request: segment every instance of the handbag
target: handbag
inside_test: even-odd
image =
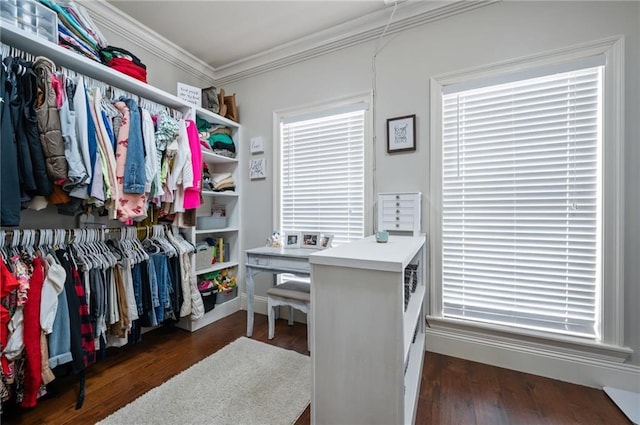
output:
[[[211,87],[203,88],[202,91],[202,102],[201,106],[205,109],[209,110],[217,114],[219,111],[219,106],[218,95],[216,91],[216,87],[212,86]]]

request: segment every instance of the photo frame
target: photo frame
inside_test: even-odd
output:
[[[334,235],[323,234],[320,239],[319,246],[320,249],[324,249],[332,247],[331,246]]]
[[[284,248],[300,248],[301,234],[300,232],[293,232],[289,233],[285,233],[283,240],[283,244]]]
[[[300,246],[303,248],[319,248],[320,238],[320,233],[316,232],[301,232]]]
[[[415,124],[416,114],[411,115],[387,119],[387,153],[391,154],[392,153],[415,151],[416,149],[416,131]]]
[[[267,166],[265,158],[260,158],[258,159],[250,159],[249,169],[250,167],[249,174],[251,180],[260,179],[266,179],[266,166]]]

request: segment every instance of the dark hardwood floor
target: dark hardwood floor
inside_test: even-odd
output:
[[[426,353],[416,423],[433,425],[566,424],[630,424],[626,418],[601,390],[594,389],[432,353]],[[86,398],[82,409],[74,410],[78,386],[77,378],[59,379],[49,385],[50,394],[33,409],[25,410],[9,405],[3,406],[2,424],[92,424],[197,362],[208,356],[244,334],[246,329],[246,312],[242,311],[193,333],[174,328],[161,328],[143,335],[143,342],[135,346],[108,350],[106,359],[88,369]],[[256,315],[254,339],[306,354],[306,325],[297,323],[292,327],[288,327],[285,320],[278,320],[275,340],[267,340],[267,320],[265,315]],[[310,409],[308,408],[295,425],[310,424]]]

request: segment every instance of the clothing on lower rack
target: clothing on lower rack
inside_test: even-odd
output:
[[[28,244],[0,247],[0,274],[2,278],[2,292],[0,296],[0,396],[4,402],[12,396],[23,407],[35,407],[38,398],[46,393],[46,385],[58,376],[73,373],[81,379],[77,406],[81,406],[84,398],[85,370],[93,364],[106,347],[117,347],[141,341],[141,326],[155,326],[180,319],[180,292],[181,279],[191,282],[195,277],[190,269],[183,270],[184,261],[190,262],[194,247],[162,226],[154,226],[154,234],[141,242],[135,239],[136,231],[125,227],[121,230],[128,238],[104,240],[104,233],[85,231],[89,236],[62,245],[45,242],[36,247]],[[187,294],[189,302],[197,312],[196,292]]]

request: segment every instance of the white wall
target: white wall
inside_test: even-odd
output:
[[[626,92],[625,251],[625,344],[636,351],[629,362],[640,366],[640,264],[639,260],[640,208],[638,192],[640,154],[638,122],[640,97],[638,79],[640,75],[640,3],[634,2],[503,2],[411,29],[383,40],[384,49],[377,56],[376,124],[377,191],[421,191],[423,195],[423,229],[427,230],[429,219],[429,77],[566,47],[621,34],[625,36]],[[269,167],[273,164],[272,139],[272,114],[274,110],[323,101],[371,89],[373,41],[237,82],[224,88],[228,92],[236,92],[245,146],[251,136],[264,136],[266,143],[264,156],[268,159]],[[246,248],[262,245],[273,229],[273,170],[269,169],[268,179],[250,182],[245,169],[243,222]],[[385,118],[416,113],[417,117],[417,152],[388,156],[385,146]],[[257,281],[256,295],[263,295],[271,281],[267,278]]]

